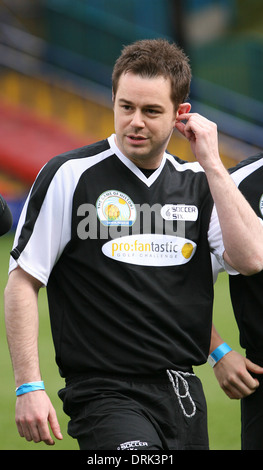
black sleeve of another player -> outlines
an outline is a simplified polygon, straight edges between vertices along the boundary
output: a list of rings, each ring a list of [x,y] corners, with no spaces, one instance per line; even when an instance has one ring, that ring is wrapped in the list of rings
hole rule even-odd
[[[12,213],[11,213],[10,209],[2,195],[0,195],[0,236],[4,235],[6,233],[11,229],[13,221]]]

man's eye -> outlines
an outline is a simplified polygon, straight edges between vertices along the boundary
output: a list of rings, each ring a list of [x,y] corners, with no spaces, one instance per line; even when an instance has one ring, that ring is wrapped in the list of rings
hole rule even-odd
[[[147,113],[152,115],[159,114],[159,112],[157,110],[149,108],[149,109],[146,110]]]

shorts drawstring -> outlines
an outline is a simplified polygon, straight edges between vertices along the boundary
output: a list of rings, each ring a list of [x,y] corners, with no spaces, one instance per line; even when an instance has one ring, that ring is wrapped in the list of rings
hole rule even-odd
[[[189,390],[189,386],[187,380],[183,377],[194,376],[195,376],[195,374],[186,372],[171,370],[166,369],[167,374],[172,385],[179,402],[179,404],[183,412],[186,417],[190,418],[194,416],[196,412],[196,406],[192,398]],[[192,406],[193,410],[191,414],[187,413],[181,399],[188,398]],[[184,394],[180,394],[180,381],[183,386],[185,391],[185,393]]]

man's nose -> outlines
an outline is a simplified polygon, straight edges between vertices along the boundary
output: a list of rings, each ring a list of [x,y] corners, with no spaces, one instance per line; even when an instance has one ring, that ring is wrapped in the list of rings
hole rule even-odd
[[[143,117],[143,112],[142,114],[141,110],[136,110],[133,115],[132,118],[131,125],[134,127],[138,128],[142,128],[146,125],[145,124]]]

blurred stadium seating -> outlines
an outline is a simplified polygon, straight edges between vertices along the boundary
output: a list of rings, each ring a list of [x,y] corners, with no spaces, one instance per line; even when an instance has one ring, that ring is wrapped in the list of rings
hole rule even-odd
[[[217,122],[219,132],[221,157],[227,167],[251,154],[263,149],[263,135],[262,131],[263,111],[262,81],[263,69],[263,40],[261,34],[230,34],[235,28],[237,2],[233,0],[186,2],[167,0],[135,0],[127,2],[119,0],[38,0],[3,0],[0,5],[0,191],[18,213],[27,192],[38,171],[48,159],[59,153],[106,137],[113,132],[113,120],[111,98],[111,74],[112,66],[123,45],[140,38],[162,36],[176,41],[183,45],[190,57],[193,70],[193,80],[190,98],[192,109]],[[188,143],[175,132],[168,150],[187,160],[193,160]],[[217,19],[210,31],[210,38],[201,37],[204,19],[215,22],[215,12]],[[187,40],[189,30],[193,36]]]

